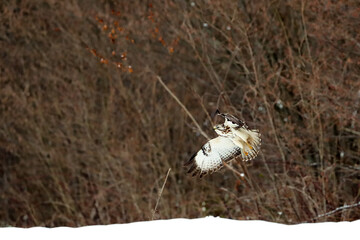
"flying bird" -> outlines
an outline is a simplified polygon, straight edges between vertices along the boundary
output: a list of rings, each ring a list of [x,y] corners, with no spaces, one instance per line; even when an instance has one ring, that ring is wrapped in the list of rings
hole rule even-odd
[[[246,150],[244,152],[247,156],[249,152],[251,157],[255,154],[254,159],[255,158],[259,150],[261,143],[261,139],[260,137],[261,135],[258,130],[254,129],[255,130],[250,130],[246,124],[245,122],[230,114],[226,113],[220,113],[219,110],[216,110],[216,114],[221,116],[225,119],[224,126],[230,128],[230,130],[231,134],[228,134],[228,137],[232,138],[234,140],[235,144],[244,149]],[[253,158],[249,159],[244,159],[246,160],[250,160]],[[247,151],[247,149],[249,150],[251,151]]]
[[[213,173],[223,167],[224,163],[229,162],[238,156],[240,156],[243,161],[247,161],[251,160],[257,156],[261,142],[259,130],[250,130],[247,126],[245,122],[240,120],[232,115],[221,113],[217,110],[217,114],[225,118],[224,124],[219,124],[214,126],[214,129],[218,136],[215,138],[210,140],[202,146],[200,150],[191,157],[183,166],[191,166],[188,171],[188,173],[192,173],[193,177],[199,174],[201,177],[209,173]]]

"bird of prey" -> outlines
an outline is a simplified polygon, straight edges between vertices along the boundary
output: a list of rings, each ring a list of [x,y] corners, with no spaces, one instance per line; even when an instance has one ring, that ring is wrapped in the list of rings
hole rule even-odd
[[[215,112],[226,119],[223,124],[214,125],[214,129],[218,136],[215,138],[210,140],[202,146],[200,150],[191,157],[183,166],[191,166],[188,171],[188,173],[192,173],[193,177],[199,174],[201,177],[209,173],[212,173],[220,169],[225,163],[229,162],[238,156],[240,156],[242,161],[247,161],[251,160],[257,156],[261,142],[259,130],[250,130],[244,122],[229,114],[221,113],[219,111]]]

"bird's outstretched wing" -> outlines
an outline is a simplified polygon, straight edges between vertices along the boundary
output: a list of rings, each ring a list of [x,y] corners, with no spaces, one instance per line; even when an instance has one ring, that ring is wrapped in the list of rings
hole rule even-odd
[[[202,148],[189,159],[183,166],[191,166],[188,171],[188,173],[192,173],[193,177],[200,173],[200,177],[208,173],[214,172],[218,170],[223,166],[223,162],[228,162],[236,157],[242,153],[242,149],[234,144],[232,140],[226,137],[219,136],[205,143]]]

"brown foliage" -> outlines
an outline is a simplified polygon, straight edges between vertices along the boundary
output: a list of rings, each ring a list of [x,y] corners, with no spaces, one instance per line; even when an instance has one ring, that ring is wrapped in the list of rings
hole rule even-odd
[[[285,223],[308,221],[345,204],[360,202],[359,152],[360,138],[359,104],[360,100],[360,67],[359,2],[354,0],[344,2],[304,1],[219,1],[156,1],[150,5],[144,1],[5,1],[0,6],[0,161],[0,224],[25,227],[38,225],[53,226],[73,226],[130,222],[150,219],[167,171],[172,168],[157,209],[157,218],[198,217],[209,215],[238,219],[260,219]],[[220,120],[209,117],[216,108],[243,118],[251,128],[259,128],[263,137],[261,154],[249,165],[234,161],[232,167],[199,180],[186,175],[182,165],[206,140],[187,114],[156,79],[161,77],[165,84],[189,111],[206,134],[214,137],[211,125]],[[359,220],[360,208],[350,208],[317,219],[317,221]]]

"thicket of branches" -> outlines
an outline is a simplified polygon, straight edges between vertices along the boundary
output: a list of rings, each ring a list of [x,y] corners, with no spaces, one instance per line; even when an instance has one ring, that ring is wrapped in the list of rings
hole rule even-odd
[[[5,1],[0,6],[0,138],[0,226],[74,226],[131,222],[150,219],[167,171],[171,169],[155,214],[156,218],[192,218],[212,215],[236,219],[260,219],[285,223],[297,223],[305,221],[338,221],[360,219],[359,207],[345,208],[332,214],[322,215],[344,205],[360,202],[360,120],[359,115],[360,91],[360,68],[359,1],[232,1],[228,0],[198,1],[69,1]],[[260,155],[248,165],[235,160],[231,167],[199,180],[186,175],[182,164],[207,141],[204,135],[215,137],[211,125],[222,120],[210,117],[216,108],[244,119],[250,127],[259,129],[262,134],[262,146]]]

